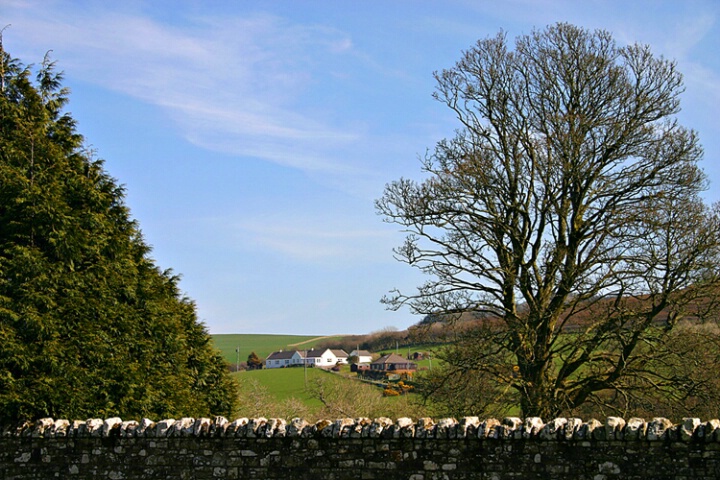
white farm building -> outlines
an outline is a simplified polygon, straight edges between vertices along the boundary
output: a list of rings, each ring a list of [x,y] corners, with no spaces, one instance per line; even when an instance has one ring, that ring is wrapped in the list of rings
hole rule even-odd
[[[308,350],[280,351],[274,352],[267,357],[265,363],[265,368],[280,368],[303,365],[304,364],[317,367],[330,368],[338,364],[347,364],[348,355],[344,350],[338,349],[329,349],[319,350],[312,349]]]

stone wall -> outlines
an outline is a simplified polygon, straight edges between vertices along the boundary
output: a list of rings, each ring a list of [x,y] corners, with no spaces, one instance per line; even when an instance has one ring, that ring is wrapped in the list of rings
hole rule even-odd
[[[119,419],[73,421],[45,419],[16,428],[2,428],[0,439],[0,480],[53,478],[86,479],[243,479],[381,480],[499,479],[585,479],[592,480],[629,479],[720,479],[720,421],[689,418],[676,425],[661,417],[648,422],[638,419],[608,418],[604,423],[570,418],[555,419],[546,424],[540,418],[494,420],[470,417],[459,420],[404,419],[341,419],[310,424],[298,418],[288,423],[278,419],[199,419],[123,421]]]

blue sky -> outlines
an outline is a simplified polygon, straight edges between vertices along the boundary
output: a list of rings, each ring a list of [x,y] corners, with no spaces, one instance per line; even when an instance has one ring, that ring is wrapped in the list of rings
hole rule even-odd
[[[388,312],[378,300],[394,286],[407,291],[422,283],[422,276],[392,258],[392,248],[402,242],[403,234],[376,215],[373,203],[390,180],[421,175],[418,157],[457,127],[449,110],[431,98],[434,87],[433,71],[451,67],[474,42],[503,30],[512,38],[559,21],[611,31],[620,43],[646,42],[656,54],[675,59],[686,80],[680,122],[698,131],[706,152],[703,166],[711,181],[706,200],[720,201],[720,60],[720,3],[715,0],[651,1],[606,0],[404,1],[211,1],[191,0],[110,2],[106,1],[0,0],[0,25],[12,25],[3,33],[6,50],[26,63],[39,63],[50,49],[72,92],[69,107],[88,143],[106,163],[107,170],[127,188],[127,203],[139,222],[157,264],[182,275],[181,287],[197,304],[199,316],[212,333],[279,333],[302,334],[366,333],[387,327],[405,328],[419,320],[407,311]]]

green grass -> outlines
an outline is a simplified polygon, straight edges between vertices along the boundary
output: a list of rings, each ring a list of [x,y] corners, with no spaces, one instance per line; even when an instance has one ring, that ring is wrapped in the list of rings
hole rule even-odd
[[[303,369],[304,368],[297,368],[266,369],[262,370],[240,372],[238,378],[242,381],[248,381],[255,380],[261,385],[267,389],[268,393],[278,401],[282,401],[294,397],[303,402],[310,407],[318,407],[321,405],[320,401],[312,397],[308,390],[312,387],[314,379],[322,376],[325,378],[338,378],[316,368]],[[307,373],[307,389],[305,381],[305,373]]]
[[[340,405],[348,411],[353,411],[354,398],[357,397],[359,408],[357,416],[404,416],[413,415],[402,406],[410,400],[405,397],[382,397],[382,388],[359,380],[347,370],[339,374],[324,371],[319,368],[309,368],[305,370],[299,367],[248,371],[242,371],[234,374],[241,385],[241,392],[263,399],[263,416],[271,416],[276,414],[284,418],[290,418],[292,414],[284,413],[282,403],[291,398],[301,403],[307,410],[302,414],[308,419],[317,419],[324,409],[324,405],[317,397],[317,380],[321,380],[325,386],[327,397],[331,404]],[[336,411],[330,415],[337,415]],[[249,416],[249,412],[242,415]],[[305,379],[307,373],[307,384]]]
[[[281,349],[285,350],[311,348],[323,341],[333,337],[326,337],[291,335],[249,334],[216,334],[211,335],[214,345],[222,354],[228,363],[235,364],[238,358],[236,350],[239,346],[239,361],[243,362],[247,360],[249,354],[253,351],[263,360],[271,353]],[[342,338],[342,336],[336,336],[336,338]]]
[[[265,392],[260,394],[265,396],[269,411],[283,411],[284,406],[278,410],[270,405],[280,405],[287,400],[294,398],[310,410],[306,414],[312,417],[323,409],[323,403],[312,394],[318,377],[333,383],[325,385],[348,382],[358,382],[355,374],[350,372],[350,366],[343,366],[339,374],[328,373],[318,368],[308,368],[307,371],[300,367],[237,372],[232,374],[240,382],[240,395],[252,395],[256,384]],[[315,347],[321,342],[325,343],[334,337],[325,337],[289,335],[238,334],[218,334],[212,336],[214,345],[229,363],[234,365],[237,358],[236,348],[240,348],[239,362],[245,362],[251,351],[255,351],[263,361],[271,352],[279,350],[301,350]],[[364,384],[369,390],[358,395],[381,395],[381,390],[368,384]],[[398,406],[398,397],[382,397],[381,401],[389,406],[393,405]],[[350,391],[358,392],[357,388],[348,383],[348,387],[340,387],[346,397]],[[433,348],[413,347],[411,351],[429,351]],[[419,366],[429,366],[429,360],[419,361]],[[433,359],[432,364],[434,368],[439,362]],[[402,356],[408,352],[402,350],[399,352]],[[337,388],[332,386],[331,391],[337,392]],[[387,408],[374,406],[369,408]]]

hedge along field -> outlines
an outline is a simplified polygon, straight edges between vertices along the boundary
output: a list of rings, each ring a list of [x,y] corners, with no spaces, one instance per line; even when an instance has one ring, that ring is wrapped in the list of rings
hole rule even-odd
[[[295,349],[301,350],[306,348],[310,349],[320,342],[333,337],[331,336],[324,337],[312,336],[288,335],[256,334],[216,334],[211,335],[214,345],[222,354],[228,363],[235,365],[238,357],[235,349],[240,348],[239,361],[244,363],[253,350],[263,361],[272,351]],[[343,336],[335,336],[339,339]]]

